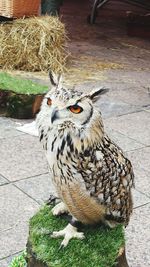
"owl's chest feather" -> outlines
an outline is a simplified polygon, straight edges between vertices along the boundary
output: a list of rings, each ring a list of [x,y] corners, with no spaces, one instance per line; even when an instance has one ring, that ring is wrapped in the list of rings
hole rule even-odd
[[[81,152],[79,149],[79,143],[76,148],[72,138],[68,134],[61,138],[60,139],[59,135],[51,136],[47,144],[47,159],[49,163],[53,176],[53,181],[56,187],[58,194],[63,201],[66,205],[71,214],[73,214],[80,221],[87,223],[93,223],[99,221],[100,217],[102,217],[105,209],[104,207],[99,205],[95,200],[91,198],[90,194],[87,190],[81,173],[80,172],[80,163],[79,156]]]
[[[55,131],[51,131],[51,133],[48,138],[46,147],[47,145],[46,155],[50,168],[53,173],[53,175],[58,177],[63,180],[64,179],[71,179],[75,174],[78,167],[78,158],[77,154],[80,152],[76,149],[75,148],[74,143],[72,139],[68,133],[59,131],[56,133]]]

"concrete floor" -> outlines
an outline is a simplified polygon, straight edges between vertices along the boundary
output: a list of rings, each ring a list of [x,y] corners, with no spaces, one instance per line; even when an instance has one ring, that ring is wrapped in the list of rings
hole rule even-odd
[[[132,38],[127,36],[126,31],[126,11],[132,9],[142,12],[144,11],[122,3],[117,6],[118,1],[110,1],[99,14],[96,25],[90,26],[86,24],[86,18],[89,12],[89,8],[85,1],[82,2],[82,8],[76,1],[73,5],[66,1],[63,7],[62,13],[63,15],[62,20],[65,21],[69,36],[68,47],[72,54],[72,59],[68,64],[68,71],[66,75],[67,84],[71,87],[74,83],[77,90],[91,90],[91,88],[103,85],[111,89],[110,91],[102,97],[98,104],[103,116],[106,130],[115,142],[121,146],[131,160],[134,168],[136,188],[133,193],[134,197],[134,211],[129,225],[126,230],[126,236],[127,256],[130,267],[146,267],[150,266],[150,255],[149,251],[150,243],[150,153],[150,45],[149,41],[138,38]],[[24,121],[1,117],[0,120],[0,149],[1,153],[0,166],[0,267],[7,267],[14,255],[16,255],[25,248],[28,232],[28,223],[29,219],[39,208],[42,202],[48,198],[50,193],[54,191],[48,172],[47,163],[41,147],[37,138],[20,132],[15,127],[26,122]],[[30,78],[35,79],[48,84],[47,74],[24,74]]]

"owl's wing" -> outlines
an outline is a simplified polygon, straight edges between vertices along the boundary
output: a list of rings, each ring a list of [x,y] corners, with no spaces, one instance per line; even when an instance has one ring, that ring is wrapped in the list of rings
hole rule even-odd
[[[115,219],[119,222],[124,222],[127,224],[129,220],[130,214],[132,210],[131,188],[134,184],[134,176],[132,166],[130,162],[124,155],[121,149],[106,136],[105,136],[103,141],[94,148],[91,148],[87,157],[82,158],[82,175],[87,189],[90,193],[91,197],[94,197],[101,204],[105,205],[107,208],[107,216]]]

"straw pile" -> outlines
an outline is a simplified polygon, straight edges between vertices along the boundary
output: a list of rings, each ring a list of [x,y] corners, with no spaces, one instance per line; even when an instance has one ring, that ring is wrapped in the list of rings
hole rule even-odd
[[[21,19],[13,21],[13,22],[0,25],[0,67],[4,69],[17,69],[27,71],[47,71],[50,69],[58,73],[64,71],[66,60],[68,55],[65,48],[66,42],[66,35],[64,26],[58,18],[49,16],[44,16],[42,17],[37,17],[26,19]]]

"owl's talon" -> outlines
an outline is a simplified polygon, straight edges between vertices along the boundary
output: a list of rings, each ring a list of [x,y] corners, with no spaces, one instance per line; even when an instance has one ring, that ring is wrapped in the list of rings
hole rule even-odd
[[[59,249],[66,247],[71,239],[74,238],[81,239],[81,240],[85,238],[84,233],[82,232],[77,232],[77,228],[73,226],[70,224],[69,224],[62,230],[58,231],[54,231],[51,236],[53,238],[63,237],[61,236],[65,237],[64,238]]]
[[[64,236],[63,230],[59,231],[56,231],[52,232],[51,236],[52,238],[56,238]]]
[[[64,246],[61,244],[58,249],[58,252],[64,249]]]
[[[54,216],[58,216],[65,213],[69,213],[68,212],[66,205],[62,202],[58,203],[53,209],[52,207],[52,211],[51,209],[52,213]]]
[[[51,236],[53,232],[52,231],[48,231],[50,232],[45,233],[45,235],[50,236]]]

